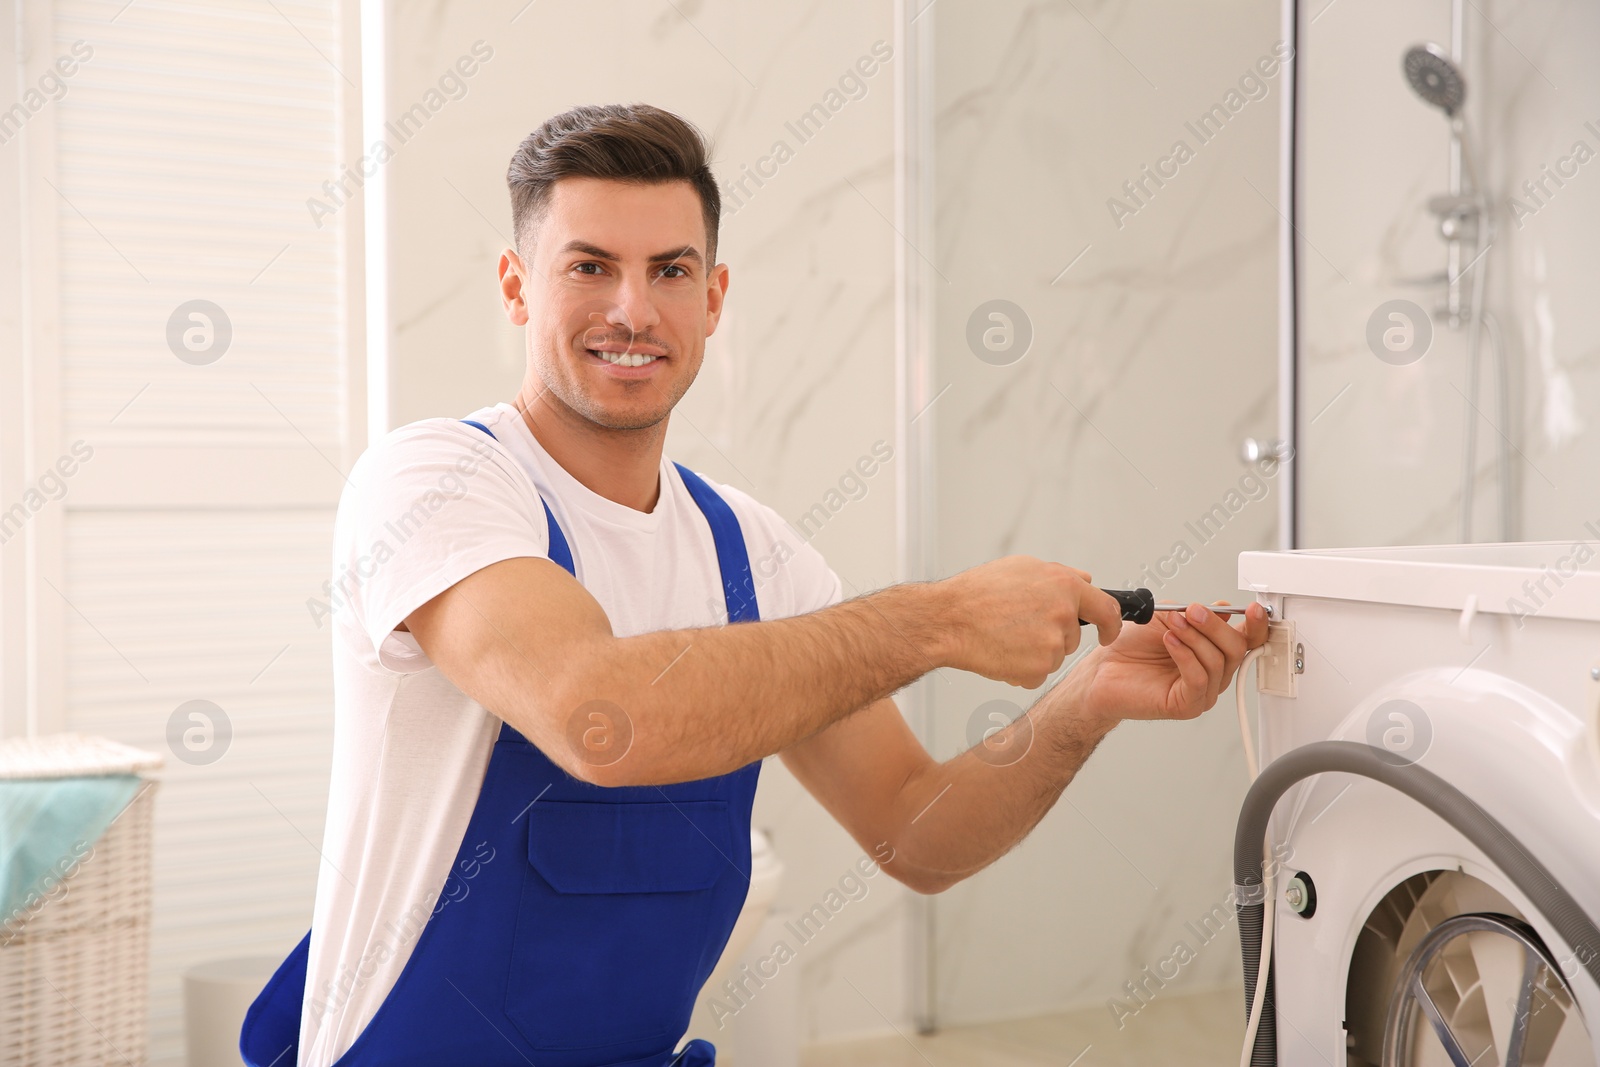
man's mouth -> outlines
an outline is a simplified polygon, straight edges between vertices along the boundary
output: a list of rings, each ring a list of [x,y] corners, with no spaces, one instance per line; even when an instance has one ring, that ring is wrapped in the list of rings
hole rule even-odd
[[[626,367],[639,367],[653,362],[662,357],[640,351],[635,351],[596,349],[586,349],[591,354],[611,364]]]
[[[613,374],[620,372],[629,377],[643,376],[644,369],[667,358],[666,350],[660,346],[636,337],[615,341],[598,338],[602,342],[595,346],[586,346],[583,350],[599,363],[614,368]]]

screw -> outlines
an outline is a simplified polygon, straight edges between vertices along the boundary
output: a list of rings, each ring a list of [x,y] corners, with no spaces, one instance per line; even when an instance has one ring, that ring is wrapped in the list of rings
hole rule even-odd
[[[1590,668],[1590,675],[1592,679],[1600,681],[1600,666]]]
[[[1296,643],[1294,666],[1295,673],[1303,673],[1305,665],[1303,644]]]
[[[1315,913],[1317,900],[1314,885],[1309,875],[1301,871],[1289,880],[1285,890],[1285,901],[1294,913],[1308,919]]]

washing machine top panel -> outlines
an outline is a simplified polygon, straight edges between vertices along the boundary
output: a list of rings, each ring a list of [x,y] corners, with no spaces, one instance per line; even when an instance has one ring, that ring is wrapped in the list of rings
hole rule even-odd
[[[1376,603],[1514,615],[1525,614],[1535,605],[1542,616],[1600,622],[1600,529],[1591,524],[1587,531],[1595,540],[1245,552],[1239,558],[1239,585],[1265,599],[1269,595],[1306,596]]]

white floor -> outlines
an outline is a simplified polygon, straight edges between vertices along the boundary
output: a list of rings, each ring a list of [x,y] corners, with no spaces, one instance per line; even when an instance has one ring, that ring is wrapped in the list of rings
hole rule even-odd
[[[1220,1067],[1237,1063],[1243,1038],[1243,993],[1237,989],[1154,1001],[1119,1028],[1106,1008],[1091,1008],[1070,1013],[944,1030],[927,1038],[914,1034],[813,1046],[802,1052],[801,1067],[1058,1067]]]

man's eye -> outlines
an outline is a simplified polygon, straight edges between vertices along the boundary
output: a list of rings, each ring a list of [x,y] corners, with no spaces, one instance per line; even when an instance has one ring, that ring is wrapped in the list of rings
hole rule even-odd
[[[602,269],[600,264],[592,262],[583,262],[576,265],[574,269],[582,273],[597,273]]]
[[[674,264],[667,264],[663,269],[663,275],[672,278],[689,277],[688,271],[680,265]],[[678,273],[668,274],[670,270]]]

